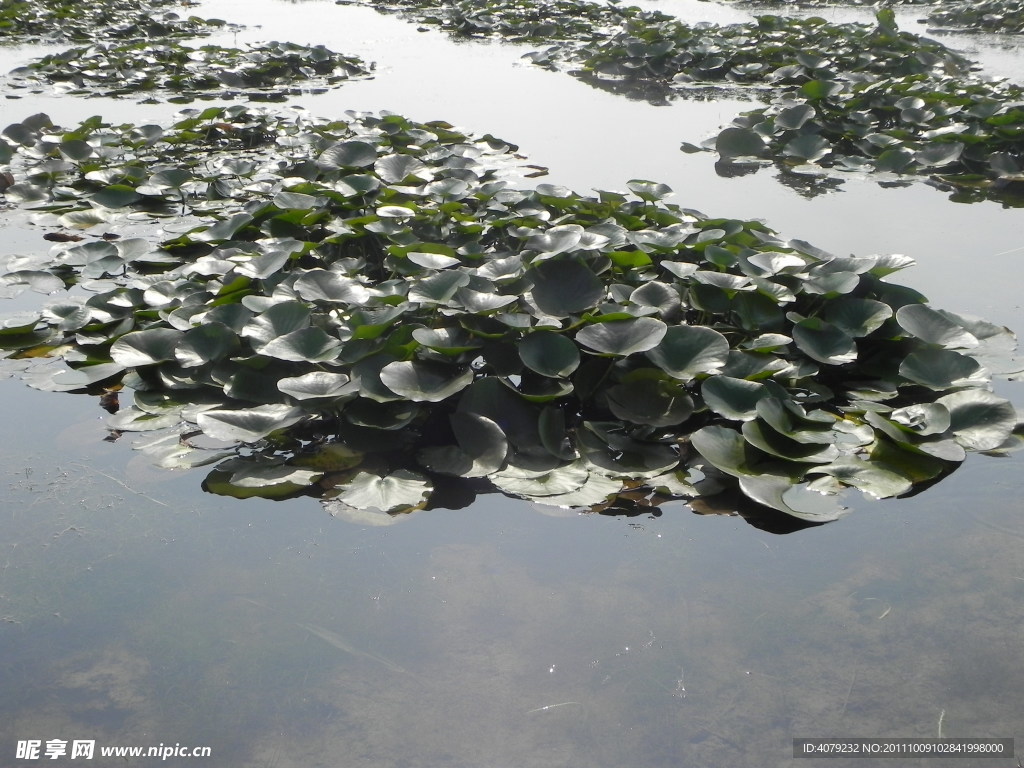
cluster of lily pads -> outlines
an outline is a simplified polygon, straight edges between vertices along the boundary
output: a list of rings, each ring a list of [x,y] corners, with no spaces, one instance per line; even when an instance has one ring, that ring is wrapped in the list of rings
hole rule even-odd
[[[152,0],[143,8],[134,0],[105,0],[101,3],[85,3],[74,0],[13,0],[0,5],[0,41],[24,42],[64,40],[85,41],[101,41],[113,39],[165,39],[173,37],[193,37],[209,34],[225,26],[225,22],[215,19],[205,19],[194,16],[183,17],[171,9],[190,5],[180,0]]]
[[[186,102],[196,98],[231,98],[242,88],[249,98],[283,100],[295,84],[324,87],[354,77],[369,76],[371,68],[355,57],[342,55],[324,47],[272,42],[241,49],[209,44],[196,48],[169,41],[142,40],[123,44],[96,43],[86,47],[78,47],[44,57],[10,73],[13,87],[28,87],[40,83],[55,84],[64,92],[89,96],[122,96],[161,91],[174,93],[170,101]]]
[[[457,0],[450,2],[435,0],[373,0],[372,4],[378,11],[398,13],[418,23],[435,25],[453,34],[476,37],[496,37],[512,41],[545,42],[603,38],[612,34],[627,20],[659,22],[673,18],[663,13],[610,3],[600,4],[583,0],[488,0],[481,2],[474,0]]]
[[[813,179],[825,166],[835,172],[942,175],[944,181],[980,194],[1016,195],[1024,153],[1024,101],[1019,87],[1002,82],[984,80],[972,74],[973,63],[938,42],[900,31],[891,7],[877,10],[875,24],[832,24],[820,18],[789,18],[767,15],[742,25],[687,24],[672,16],[633,8],[580,2],[555,6],[553,24],[576,10],[581,18],[598,17],[593,33],[565,21],[560,33],[525,34],[522,0],[492,0],[482,10],[487,23],[467,24],[464,4],[427,0],[391,1],[386,8],[400,7],[419,20],[468,34],[485,33],[519,39],[547,39],[555,44],[524,56],[536,65],[564,69],[597,87],[661,103],[679,94],[702,94],[708,87],[755,88],[770,98],[770,106],[743,115],[701,146],[683,142],[684,151],[716,150],[725,165],[747,157],[772,159],[787,173],[799,172]]]
[[[933,8],[928,14],[927,21],[937,27],[1017,34],[1024,32],[1024,3],[1020,0],[960,0],[956,2],[944,3]]]
[[[849,487],[880,498],[905,494],[952,471],[970,450],[996,450],[1010,439],[1017,423],[1014,406],[990,390],[989,360],[1009,353],[1014,339],[1006,329],[931,308],[919,293],[883,279],[911,262],[899,256],[836,257],[799,241],[785,241],[758,222],[710,218],[665,202],[666,185],[635,179],[625,192],[584,196],[550,184],[517,189],[504,174],[523,165],[511,146],[490,136],[475,139],[441,123],[417,124],[396,115],[351,114],[345,121],[318,120],[300,112],[279,114],[240,107],[187,112],[171,129],[89,122],[66,132],[40,116],[5,129],[3,144],[23,179],[6,191],[48,220],[88,229],[120,217],[187,215],[181,235],[156,243],[144,238],[96,239],[57,246],[50,254],[16,257],[8,264],[4,283],[67,291],[42,311],[4,320],[0,343],[26,366],[25,379],[43,388],[100,393],[129,388],[134,402],[110,418],[111,430],[153,432],[146,450],[165,466],[213,465],[206,489],[236,496],[326,495],[337,510],[374,508],[394,513],[425,507],[444,482],[482,483],[511,495],[555,506],[602,508],[627,493],[690,499],[729,490],[797,518],[825,522],[842,512],[836,499]],[[60,373],[30,365],[49,356],[64,360]],[[172,161],[182,151],[197,159],[190,167]]]
[[[724,160],[772,157],[805,173],[816,173],[814,165],[843,171],[893,174],[925,172],[956,186],[1019,193],[1024,179],[1024,91],[1012,85],[995,86],[982,80],[969,82],[916,75],[900,77],[863,76],[856,79],[808,81],[801,89],[786,93],[769,106],[743,114],[709,143]]]
[[[886,5],[918,5],[931,6],[924,21],[936,27],[959,30],[970,30],[1006,33],[1019,33],[1024,30],[1024,4],[1019,0],[887,0]],[[762,9],[834,7],[838,5],[861,6],[878,6],[877,0],[741,0],[737,4]]]

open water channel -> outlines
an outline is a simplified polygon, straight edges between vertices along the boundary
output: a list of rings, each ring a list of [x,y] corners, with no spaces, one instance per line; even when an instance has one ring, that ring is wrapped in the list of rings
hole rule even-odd
[[[14,757],[18,740],[95,740],[97,745],[210,746],[211,758],[166,760],[167,765],[364,768],[638,768],[868,765],[865,760],[793,760],[794,737],[1014,737],[1024,751],[1024,510],[1020,458],[971,457],[960,470],[924,493],[894,502],[856,501],[847,518],[782,536],[752,527],[738,516],[700,516],[678,503],[656,517],[548,516],[521,501],[488,494],[462,509],[416,513],[383,528],[332,518],[316,500],[242,501],[202,493],[201,474],[158,470],[131,450],[130,436],[111,442],[95,399],[38,392],[10,378],[0,382],[3,406],[0,474],[0,765],[30,765]],[[209,0],[190,12],[247,25],[214,41],[286,40],[324,45],[377,62],[375,78],[294,100],[318,115],[389,110],[419,121],[442,119],[478,134],[493,132],[551,171],[544,180],[579,190],[621,189],[634,177],[666,182],[682,206],[734,218],[761,218],[779,232],[841,254],[905,253],[919,265],[896,276],[940,307],[1024,330],[1022,212],[993,202],[960,205],[921,181],[888,189],[868,180],[849,180],[830,193],[809,198],[779,183],[771,168],[743,178],[720,178],[710,155],[681,153],[680,141],[699,142],[747,105],[734,101],[680,101],[660,107],[593,89],[576,79],[519,62],[527,47],[455,40],[361,6],[278,0]],[[43,110],[67,126],[93,114],[138,123],[168,121],[175,106],[26,94],[3,104],[4,125]],[[1021,53],[995,38],[944,38],[999,74],[1024,75]],[[687,20],[744,20],[749,12],[702,1],[650,2]],[[41,232],[8,214],[0,256],[44,249]],[[911,758],[883,765],[1017,766],[1016,757],[979,761]],[[54,48],[23,46],[0,48],[0,67],[11,69]],[[827,9],[830,20],[868,19],[868,10]],[[1008,382],[998,391],[1024,405],[1021,384]],[[126,765],[97,755],[93,765]],[[915,31],[913,7],[902,18]]]

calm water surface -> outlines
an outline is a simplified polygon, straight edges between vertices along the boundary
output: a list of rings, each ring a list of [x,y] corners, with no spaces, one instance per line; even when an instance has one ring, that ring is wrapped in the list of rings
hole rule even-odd
[[[422,512],[382,528],[333,519],[314,499],[278,503],[224,499],[200,491],[201,470],[182,474],[156,470],[123,439],[108,443],[100,409],[90,398],[36,392],[10,378],[0,382],[5,407],[0,538],[0,765],[13,764],[18,739],[95,739],[98,745],[210,745],[214,757],[165,765],[380,768],[778,766],[865,766],[865,761],[792,760],[793,737],[1016,737],[1024,750],[1024,510],[1019,459],[974,457],[936,488],[900,502],[861,502],[840,522],[786,536],[772,535],[730,516],[698,516],[679,504],[658,517],[548,516],[525,503],[490,494],[459,510]],[[919,264],[896,277],[944,307],[1024,329],[1022,213],[993,203],[962,205],[923,183],[888,190],[865,180],[810,199],[779,183],[770,168],[741,179],[720,179],[709,156],[681,154],[680,141],[700,141],[750,103],[723,101],[654,106],[595,90],[568,76],[519,63],[527,47],[458,42],[363,8],[318,2],[215,0],[195,11],[250,26],[219,41],[287,40],[319,44],[377,61],[376,78],[298,102],[319,115],[383,109],[502,136],[551,172],[548,181],[580,189],[622,189],[632,177],[665,181],[681,204],[714,215],[765,219],[773,228],[838,253],[906,252]],[[43,110],[67,125],[94,114],[137,122],[167,120],[171,106],[33,96],[4,102],[4,124]],[[650,2],[689,20],[743,20],[749,12],[705,2]],[[46,247],[35,227],[11,224],[0,247],[4,256]],[[1018,53],[973,37],[974,55],[1009,74],[1021,67]],[[0,50],[0,66],[14,67],[48,48]],[[891,760],[884,765],[966,766],[970,760]],[[1019,383],[1003,383],[999,390],[1024,404]],[[982,763],[1009,768],[1015,759]]]

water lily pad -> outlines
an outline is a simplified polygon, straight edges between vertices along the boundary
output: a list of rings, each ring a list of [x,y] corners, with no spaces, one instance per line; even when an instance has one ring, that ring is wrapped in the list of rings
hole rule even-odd
[[[421,361],[390,362],[380,370],[380,380],[391,391],[414,402],[439,402],[464,389],[473,381],[473,371],[459,367],[429,364]]]
[[[537,306],[546,314],[556,317],[565,317],[592,308],[603,298],[605,290],[604,285],[588,266],[575,260],[558,259],[541,263],[529,270],[533,280],[532,297]]]
[[[197,424],[204,433],[216,439],[249,443],[257,442],[275,431],[289,427],[305,417],[306,413],[302,408],[276,404],[258,406],[243,410],[212,409],[197,414]]]
[[[720,415],[733,420],[749,421],[757,416],[757,402],[770,395],[764,384],[724,375],[715,375],[705,380],[701,387],[701,393],[708,407]]]
[[[901,307],[896,313],[896,320],[906,331],[927,342],[953,348],[973,348],[978,346],[978,339],[948,316],[922,304],[911,304]]]
[[[567,337],[556,333],[539,331],[526,335],[518,346],[518,353],[524,364],[532,370],[544,376],[563,378],[575,371],[580,364],[580,354],[576,345]]]
[[[377,149],[372,145],[362,141],[344,141],[335,143],[323,151],[317,159],[317,165],[324,170],[335,170],[353,168],[362,168],[372,165],[377,159]]]
[[[113,361],[125,367],[134,367],[154,364],[175,359],[175,349],[185,336],[182,332],[171,329],[156,328],[155,329],[133,332],[120,337],[111,347],[110,354]]]
[[[280,391],[300,401],[316,399],[336,399],[356,392],[357,386],[347,374],[324,371],[313,371],[300,376],[281,378],[277,386]]]
[[[425,504],[433,489],[432,483],[423,475],[404,469],[398,469],[384,476],[366,472],[359,472],[339,490],[336,499],[356,509],[375,509],[391,513],[412,510]]]
[[[727,339],[720,333],[710,328],[698,326],[681,325],[669,327],[661,341],[657,345],[646,351],[646,356],[663,370],[676,378],[686,381],[699,375],[715,373],[725,365],[730,347]]]
[[[950,415],[950,427],[958,443],[970,450],[982,451],[994,449],[1001,445],[1010,437],[1017,423],[1016,410],[1010,402],[986,390],[970,389],[951,393],[938,398],[935,402],[946,407]]]
[[[581,329],[576,335],[576,341],[586,347],[599,353],[617,356],[624,356],[653,349],[660,343],[667,333],[668,327],[664,322],[653,318],[635,318],[592,324]]]

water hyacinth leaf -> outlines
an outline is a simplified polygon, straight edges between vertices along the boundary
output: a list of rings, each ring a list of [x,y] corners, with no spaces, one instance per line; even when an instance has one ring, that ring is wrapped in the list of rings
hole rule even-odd
[[[945,314],[937,311],[923,304],[910,304],[897,309],[896,320],[907,332],[926,342],[952,348],[976,348],[979,342],[976,337]]]
[[[292,426],[306,416],[306,412],[301,408],[278,404],[256,406],[243,410],[212,409],[199,413],[196,418],[198,426],[205,434],[219,440],[253,443],[259,441],[273,432]]]
[[[170,329],[155,328],[126,334],[115,341],[110,350],[111,360],[126,368],[154,364],[175,359],[175,348],[185,335],[181,331]]]
[[[979,378],[983,371],[982,366],[973,358],[953,350],[943,349],[919,349],[906,357],[899,369],[900,375],[914,382],[935,390],[943,390],[958,386],[969,385],[974,378],[975,383],[981,383]]]
[[[581,329],[575,337],[577,342],[590,349],[602,354],[617,356],[626,356],[639,352],[644,352],[657,346],[665,336],[669,326],[657,319],[641,317],[625,320],[618,320],[592,324]]]
[[[380,371],[380,381],[395,394],[415,402],[439,402],[464,389],[473,382],[473,370],[453,366],[434,364],[423,361],[400,361],[387,364]]]
[[[526,366],[541,375],[556,378],[564,378],[576,370],[580,362],[579,350],[572,340],[560,334],[546,331],[538,331],[526,335],[518,346],[518,354]]]
[[[654,347],[646,351],[646,356],[660,368],[677,379],[688,381],[699,375],[716,373],[726,364],[730,347],[728,340],[719,332],[707,327],[683,325],[669,326],[661,341]]]
[[[728,419],[746,421],[756,418],[758,401],[770,395],[764,384],[724,375],[715,375],[705,380],[701,387],[701,393],[708,407],[716,413]]]
[[[936,403],[945,406],[950,415],[950,427],[958,443],[968,450],[983,451],[997,448],[1009,439],[1017,423],[1016,409],[1010,402],[986,390],[968,389],[945,395],[937,399]]]
[[[335,499],[356,509],[374,509],[389,513],[409,511],[422,506],[428,499],[433,489],[432,483],[424,476],[406,469],[398,469],[385,476],[367,472],[359,472],[341,488]]]
[[[584,263],[569,258],[543,262],[531,268],[529,273],[533,280],[533,287],[531,293],[533,300],[544,313],[556,317],[565,317],[594,307],[605,296],[605,288],[599,277]]]
[[[337,358],[341,347],[341,342],[318,327],[305,327],[256,346],[260,354],[282,360],[298,362],[326,362]]]
[[[357,387],[347,374],[322,371],[313,371],[300,376],[280,378],[277,386],[281,392],[298,400],[325,399],[335,399],[355,394]]]

